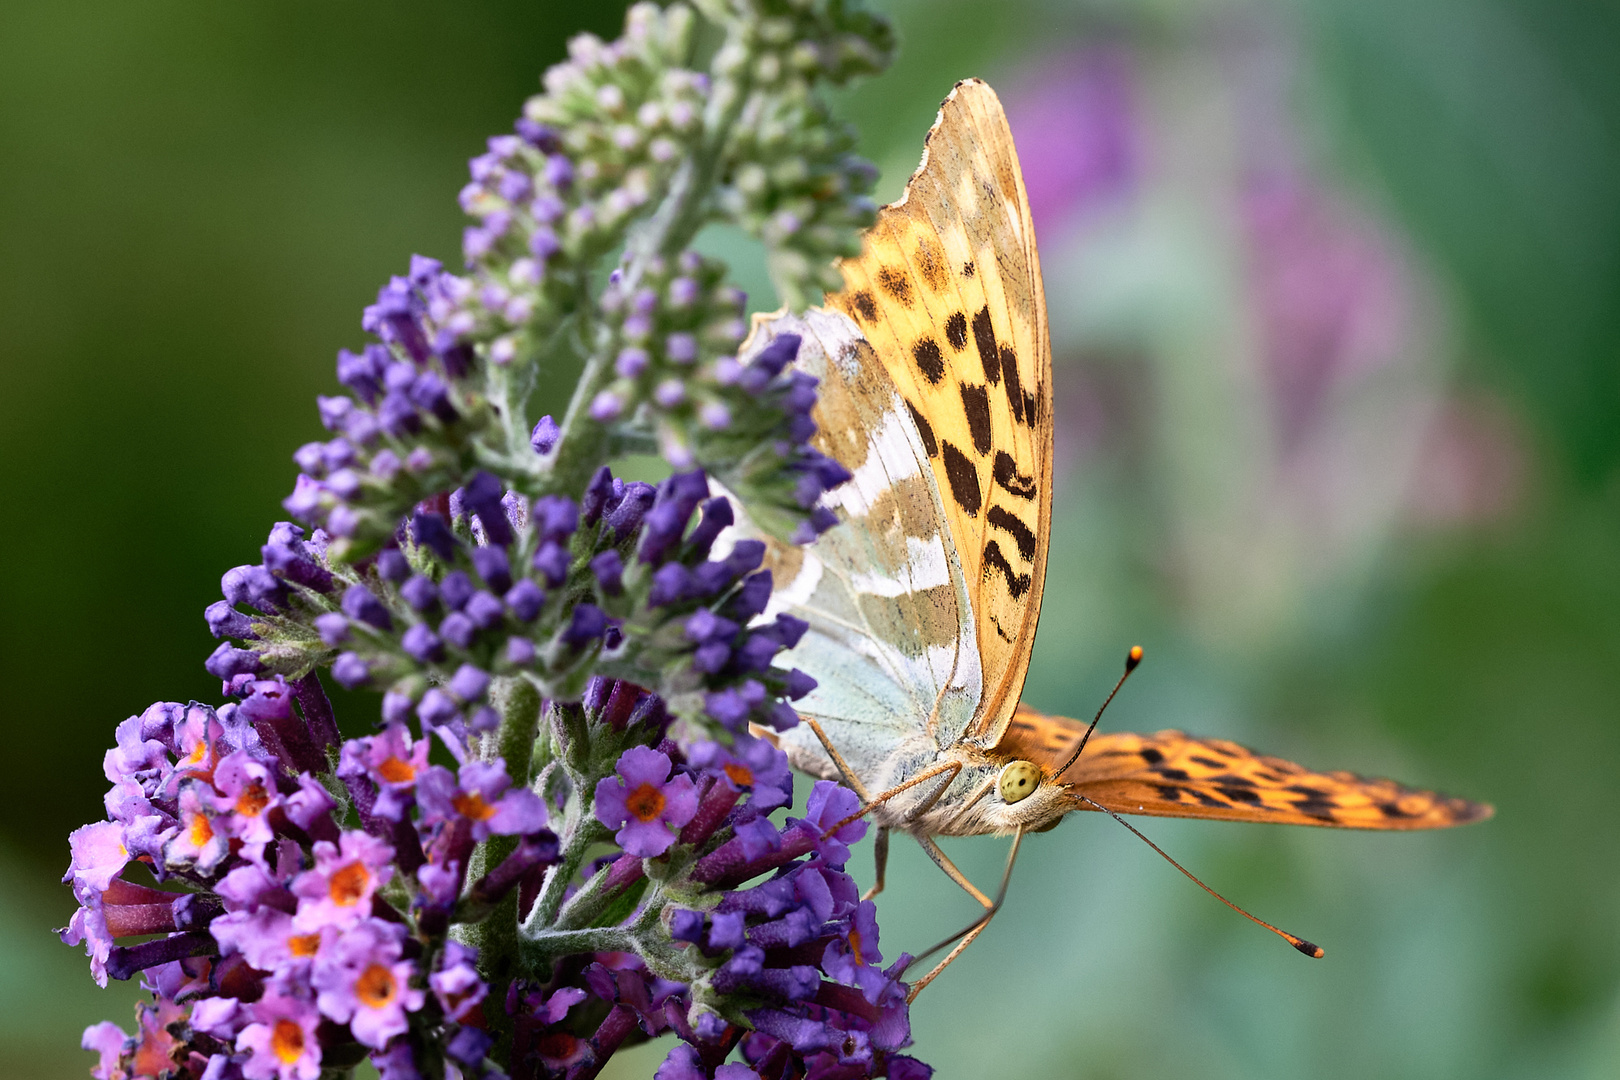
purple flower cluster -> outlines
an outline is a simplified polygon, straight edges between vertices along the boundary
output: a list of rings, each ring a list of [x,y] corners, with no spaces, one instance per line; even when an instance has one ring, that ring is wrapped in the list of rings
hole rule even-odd
[[[229,704],[159,703],[122,723],[105,761],[107,818],[73,832],[68,880],[80,905],[62,939],[85,948],[96,980],[144,978],[135,1034],[101,1023],[84,1033],[100,1080],[318,1080],[371,1060],[385,1080],[593,1077],[619,1046],[672,1030],[684,1040],[659,1071],[665,1079],[927,1077],[911,1058],[902,963],[882,967],[875,913],[841,869],[865,827],[849,791],[818,783],[803,819],[771,820],[793,801],[788,760],[767,734],[799,723],[792,705],[815,681],[775,663],[808,629],[790,614],[765,619],[774,584],[755,528],[785,544],[809,543],[837,521],[821,499],[849,473],[813,447],[816,380],[792,368],[801,341],[766,325],[745,344],[744,303],[718,263],[687,250],[701,225],[730,216],[765,238],[772,270],[794,304],[809,282],[831,285],[830,257],[855,251],[872,178],[808,89],[879,66],[893,47],[885,25],[840,3],[812,0],[768,19],[752,5],[711,5],[720,47],[697,51],[690,7],[634,5],[620,42],[579,37],[515,126],[471,163],[464,277],[420,256],[364,312],[370,345],[337,358],[344,395],[319,399],[328,438],[299,448],[297,483],[256,562],[227,571],[205,619],[219,645],[205,663]],[[526,397],[565,352],[585,362],[565,423],[529,420]],[[345,741],[317,673],[324,667],[343,688],[380,695],[376,726]],[[614,477],[612,459],[657,449],[676,471],[657,486]],[[602,290],[605,256],[625,252]],[[712,51],[706,74],[683,66]]]
[[[1062,52],[1033,64],[1007,96],[1031,212],[1042,244],[1056,246],[1077,225],[1103,207],[1129,196],[1140,180],[1147,136],[1136,100],[1138,74],[1130,51],[1112,44]]]
[[[337,375],[350,394],[320,399],[321,421],[335,437],[303,446],[295,456],[301,472],[284,506],[292,516],[325,531],[339,560],[353,560],[384,544],[410,505],[470,483],[491,447],[514,455],[523,402],[510,400],[484,365],[512,373],[540,362],[580,301],[579,275],[625,239],[627,228],[667,194],[671,178],[705,132],[704,117],[713,106],[708,76],[682,68],[694,22],[688,8],[632,7],[623,38],[608,45],[584,34],[571,45],[571,59],[546,73],[547,92],[528,101],[513,135],[495,137],[473,162],[461,204],[475,220],[463,239],[468,275],[447,274],[436,260],[414,256],[408,276],[393,278],[366,313],[362,326],[379,339],[358,352],[340,351]],[[791,353],[766,375],[759,363],[743,376],[735,355],[745,329],[742,294],[724,285],[724,265],[690,252],[630,258],[587,313],[601,377],[592,379],[582,422],[619,425],[624,436],[650,437],[675,469],[703,465],[750,503],[757,498],[784,511],[765,523],[776,534],[823,531],[827,522],[808,523],[813,500],[794,502],[767,482],[783,471],[815,472],[806,429],[813,390],[801,376],[775,380]],[[841,79],[879,62],[890,47],[879,25],[865,17],[801,12],[795,20],[822,35],[811,49],[777,37],[755,38],[753,121],[787,134],[761,142],[753,124],[727,144],[737,178],[719,201],[771,244],[771,264],[796,304],[812,298],[801,285],[837,286],[830,259],[859,251],[858,229],[871,221],[871,168],[850,155],[847,131],[828,141],[825,110],[804,104],[806,78]],[[531,493],[546,491],[543,462],[514,460]],[[780,461],[756,461],[743,450],[777,443]]]
[[[289,514],[322,527],[346,555],[370,551],[391,533],[401,512],[413,502],[461,483],[474,434],[485,421],[488,407],[468,379],[477,361],[470,338],[474,325],[465,311],[471,287],[467,281],[444,272],[437,260],[413,255],[409,276],[393,278],[365,313],[362,327],[380,339],[358,353],[341,350],[336,374],[351,395],[318,398],[321,422],[335,437],[301,447],[293,456],[300,470],[293,493],[282,502]]]
[[[847,469],[809,444],[818,429],[812,417],[818,379],[789,367],[798,354],[801,337],[762,326],[736,357],[721,357],[706,371],[715,384],[727,390],[733,417],[724,428],[704,431],[701,456],[721,483],[742,495],[756,524],[774,535],[790,537],[793,543],[809,543],[838,522],[831,510],[820,504],[822,493],[850,479]]]
[[[325,661],[343,686],[384,689],[383,720],[396,725],[412,718],[456,741],[493,730],[499,720],[488,700],[493,680],[517,675],[557,688],[593,659],[612,663],[617,674],[651,686],[690,684],[694,673],[703,696],[693,702],[724,726],[738,731],[751,719],[783,729],[798,719],[779,696],[800,697],[815,686],[805,675],[771,667],[775,654],[798,643],[805,624],[787,615],[765,626],[748,627],[769,602],[772,585],[760,540],[737,540],[722,558],[709,558],[717,537],[735,520],[729,499],[712,495],[702,472],[676,474],[658,486],[623,481],[601,468],[578,503],[553,495],[530,505],[483,472],[446,502],[449,518],[423,508],[410,519],[401,548],[387,548],[358,568],[322,562],[321,540],[305,543],[297,526],[277,525],[261,565],[234,569],[225,578],[227,599],[207,609],[213,632],[235,636],[240,644],[221,644],[206,666],[233,693],[248,692],[268,669],[294,672]]]
[[[649,917],[677,946],[656,964],[631,952],[600,952],[562,957],[550,980],[513,984],[506,1001],[515,1029],[512,1077],[589,1076],[621,1045],[672,1030],[683,1040],[658,1071],[663,1078],[792,1077],[928,1077],[931,1069],[896,1052],[910,1043],[906,989],[899,979],[909,957],[883,968],[874,904],[862,901],[842,866],[868,826],[847,820],[860,806],[855,794],[829,781],[816,783],[803,818],[775,825],[768,815],[792,799],[792,777],[784,754],[768,741],[743,734],[727,745],[703,741],[683,750],[667,738],[668,716],[647,695],[623,683],[594,686],[586,711],[636,740],[594,789],[594,819],[611,832],[623,854],[598,860],[598,869],[561,911],[560,923],[598,922],[618,897],[641,895],[635,911],[625,909],[620,926],[645,925]],[[683,879],[662,888],[724,890],[708,914],[663,899],[647,887],[646,868],[684,865]],[[748,1064],[724,1063],[735,1051]]]
[[[325,696],[313,678],[292,688],[278,678],[255,681],[242,702],[219,709],[162,702],[118,726],[118,744],[105,757],[108,820],[74,831],[67,877],[80,904],[62,939],[85,947],[98,982],[144,972],[165,1036],[146,1030],[129,1039],[107,1024],[86,1034],[104,1056],[97,1076],[146,1075],[155,1045],[167,1064],[216,1077],[316,1078],[323,1064],[387,1054],[402,1041],[452,1041],[488,989],[470,962],[474,955],[445,938],[463,890],[489,903],[557,856],[543,801],[528,788],[512,786],[501,761],[465,760],[456,771],[428,762],[427,743],[399,725],[337,747]],[[320,762],[328,748],[339,751],[342,789],[360,827],[348,827],[346,809],[314,772],[294,762],[313,751]],[[496,835],[522,838],[505,860],[468,885],[474,845]],[[137,868],[158,883],[181,883],[183,893],[142,884],[123,875]],[[151,936],[140,944],[118,945],[118,938]]]

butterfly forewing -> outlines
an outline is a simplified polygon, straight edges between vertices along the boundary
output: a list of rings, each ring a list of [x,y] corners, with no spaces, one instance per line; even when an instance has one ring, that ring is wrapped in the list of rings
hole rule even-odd
[[[1080,757],[1056,779],[1070,786],[1078,809],[1095,809],[1079,799],[1082,795],[1117,813],[1387,830],[1443,828],[1490,817],[1491,806],[1406,787],[1388,779],[1369,779],[1346,772],[1316,773],[1283,759],[1261,755],[1229,741],[1195,738],[1173,730],[1150,735],[1123,733],[1093,734]],[[1021,706],[996,751],[1035,762],[1051,775],[1068,757],[1087,726],[1069,718],[1047,716]]]
[[[860,257],[842,263],[846,289],[827,304],[853,319],[886,369],[917,428],[934,474],[967,588],[983,677],[983,697],[973,718],[959,730],[935,729],[941,746],[965,738],[989,747],[1000,737],[1017,704],[1032,647],[1042,594],[1050,517],[1051,431],[1051,372],[1044,297],[1027,198],[1004,113],[992,89],[977,80],[966,80],[946,99],[927,141],[924,159],[901,200],[881,211]]]

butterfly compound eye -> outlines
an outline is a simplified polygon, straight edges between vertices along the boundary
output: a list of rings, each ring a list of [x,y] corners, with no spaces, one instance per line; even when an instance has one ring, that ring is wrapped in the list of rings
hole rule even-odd
[[[999,793],[1004,801],[1010,804],[1019,802],[1035,792],[1041,782],[1041,771],[1037,765],[1027,760],[1014,760],[1002,769],[998,784]]]

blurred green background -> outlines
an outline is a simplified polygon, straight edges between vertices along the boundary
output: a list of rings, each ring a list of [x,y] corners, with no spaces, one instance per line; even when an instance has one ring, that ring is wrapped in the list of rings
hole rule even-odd
[[[1104,724],[1228,736],[1315,766],[1385,774],[1496,803],[1497,819],[1459,832],[1404,837],[1149,820],[1146,832],[1236,902],[1328,948],[1313,964],[1213,903],[1112,822],[1085,815],[1027,843],[1005,914],[913,1010],[918,1053],[948,1077],[1605,1077],[1620,1074],[1620,830],[1620,287],[1620,11],[1597,0],[1098,0],[1092,3],[888,2],[904,45],[893,71],[838,98],[893,197],[914,165],[937,102],[957,78],[982,74],[1003,92],[1035,202],[1057,361],[1058,493],[1045,614],[1025,699],[1050,711],[1089,714],[1135,642],[1150,656]],[[360,341],[359,310],[414,251],[454,259],[462,222],[453,197],[485,135],[503,131],[572,32],[616,33],[620,9],[602,3],[13,3],[0,7],[0,292],[0,659],[9,784],[0,841],[0,1075],[85,1076],[78,1031],[102,1017],[129,1024],[129,988],[97,992],[80,957],[49,935],[73,909],[60,877],[69,829],[100,816],[100,757],[117,721],[157,699],[215,698],[201,613],[226,567],[252,560],[292,481],[291,450],[318,433],[312,396],[332,390],[335,349]],[[885,953],[920,948],[967,922],[973,907],[910,846],[899,844],[883,911]],[[976,880],[994,882],[1005,842],[949,844]],[[650,1047],[615,1060],[618,1076],[649,1075],[662,1052]],[[772,300],[746,250],[737,267],[759,308]]]

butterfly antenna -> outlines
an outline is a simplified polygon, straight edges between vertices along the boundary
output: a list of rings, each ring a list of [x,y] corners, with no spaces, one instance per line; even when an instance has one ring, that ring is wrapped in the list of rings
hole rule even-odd
[[[1289,933],[1253,915],[1222,896],[1181,865],[1136,828],[1114,811],[1083,795],[1078,795],[1080,799],[1096,809],[1106,813],[1134,834],[1174,867],[1210,895],[1232,910],[1260,926],[1280,936],[1301,953],[1312,958],[1323,958],[1325,950],[1313,943]]]
[[[1140,663],[1144,654],[1142,647],[1134,645],[1128,653],[1123,672],[1113,689],[1099,708],[1093,720],[1080,741],[1064,763],[1053,775],[1059,777],[1077,760],[1095,729],[1105,710]]]

